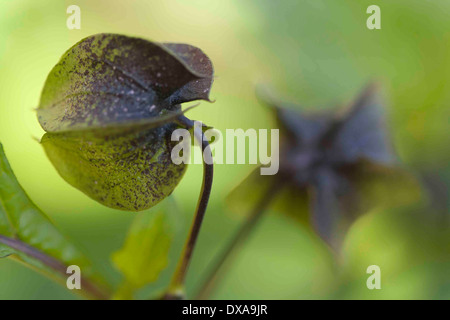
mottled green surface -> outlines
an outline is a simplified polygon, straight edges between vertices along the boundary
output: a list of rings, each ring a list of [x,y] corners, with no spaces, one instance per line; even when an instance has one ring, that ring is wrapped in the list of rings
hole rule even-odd
[[[176,125],[166,125],[160,128],[143,130],[136,133],[117,134],[104,136],[87,135],[76,133],[46,133],[41,142],[49,158],[62,177],[69,183],[82,191],[92,198],[109,207],[132,211],[139,211],[153,206],[170,194],[182,178],[186,168],[186,164],[175,165],[171,159],[171,148],[176,142],[170,141],[170,133]]]
[[[73,186],[79,189],[92,198],[109,207],[129,211],[140,211],[152,207],[170,194],[180,181],[186,168],[185,164],[175,165],[170,158],[173,144],[170,139],[172,133],[177,127],[173,122],[181,113],[180,103],[201,99],[208,100],[213,74],[212,63],[200,49],[184,44],[162,44],[116,34],[98,34],[84,39],[67,51],[50,73],[44,86],[38,111],[39,122],[48,133],[42,138],[42,144],[48,156],[62,177]]]
[[[39,122],[47,132],[57,132],[110,127],[119,124],[128,124],[150,118],[155,118],[167,112],[179,110],[181,103],[201,99],[208,100],[213,74],[212,64],[208,58],[200,49],[184,44],[165,44],[154,43],[143,39],[114,34],[98,34],[82,40],[67,51],[48,76],[42,92],[38,113]]]

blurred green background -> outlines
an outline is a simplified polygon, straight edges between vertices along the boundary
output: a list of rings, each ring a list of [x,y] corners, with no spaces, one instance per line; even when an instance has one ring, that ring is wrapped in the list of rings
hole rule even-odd
[[[392,136],[402,161],[436,190],[432,197],[425,195],[409,206],[370,213],[356,222],[346,240],[342,256],[335,260],[316,236],[283,216],[272,212],[264,219],[238,256],[229,273],[213,296],[217,299],[299,299],[329,298],[386,299],[450,299],[450,233],[448,227],[449,146],[450,74],[450,0],[347,0],[294,0],[290,1],[252,0],[213,1],[209,0],[96,1],[0,0],[0,139],[15,173],[28,194],[66,234],[76,241],[108,279],[120,284],[120,275],[109,263],[111,253],[120,248],[134,214],[109,209],[91,200],[60,178],[35,139],[43,135],[33,110],[37,105],[46,76],[65,50],[81,39],[94,33],[109,32],[139,36],[156,41],[188,43],[203,48],[215,65],[216,77],[211,97],[217,101],[212,105],[204,102],[189,115],[221,130],[228,128],[266,128],[274,126],[267,110],[256,102],[254,84],[268,81],[281,93],[308,109],[323,108],[348,103],[366,82],[375,78],[383,84]],[[242,216],[228,212],[223,200],[227,194],[253,167],[245,165],[217,165],[212,198],[188,276],[188,293],[193,293],[199,284],[207,265],[239,225]],[[72,299],[77,297],[64,288],[10,260],[0,260],[0,299]],[[179,215],[181,240],[189,228],[201,182],[201,165],[191,165],[174,195],[180,209]],[[173,244],[170,264],[156,284],[148,288],[147,293],[165,288],[181,249],[181,241]],[[381,7],[382,30],[368,30],[366,9],[372,3]],[[368,290],[366,268],[373,264],[381,266],[382,290]],[[81,7],[81,30],[68,30],[66,9],[71,3]]]

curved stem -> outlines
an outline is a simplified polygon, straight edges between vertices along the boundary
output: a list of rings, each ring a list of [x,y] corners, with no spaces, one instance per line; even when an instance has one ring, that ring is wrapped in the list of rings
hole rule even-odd
[[[194,135],[201,146],[203,157],[203,180],[200,194],[196,209],[196,211],[192,225],[186,242],[176,269],[174,273],[170,284],[168,290],[163,298],[167,300],[184,298],[184,284],[188,268],[201,226],[207,207],[211,191],[213,178],[213,167],[212,154],[208,142],[205,138],[201,127],[195,126],[193,121],[183,116],[179,116],[178,122],[185,127],[194,129]]]
[[[266,209],[278,193],[281,187],[279,179],[276,179],[269,187],[240,228],[222,252],[218,258],[213,264],[209,272],[204,281],[203,285],[197,294],[196,299],[201,300],[208,299],[211,293],[217,286],[220,281],[220,276],[222,276],[233,255],[236,255],[238,250],[254,229],[263,215]]]
[[[0,242],[15,250],[19,251],[39,261],[51,269],[62,275],[64,277],[68,277],[67,270],[67,266],[58,260],[19,240],[0,235]],[[104,300],[109,297],[104,293],[95,285],[83,277],[81,280],[82,288],[80,292],[85,296],[89,298]]]

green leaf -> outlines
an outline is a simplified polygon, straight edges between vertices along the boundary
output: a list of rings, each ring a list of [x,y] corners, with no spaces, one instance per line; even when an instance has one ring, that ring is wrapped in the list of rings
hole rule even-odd
[[[77,188],[93,199],[111,208],[130,211],[141,211],[154,206],[170,194],[180,181],[186,169],[185,164],[175,165],[171,160],[171,150],[176,143],[171,141],[171,133],[177,128],[176,119],[186,111],[182,111],[180,104],[198,99],[209,100],[209,94],[213,79],[213,66],[208,57],[198,48],[184,44],[162,44],[116,34],[97,34],[82,40],[67,51],[50,73],[44,86],[38,110],[38,120],[47,133],[42,140],[42,144],[49,158],[60,174],[68,183]]]
[[[161,272],[167,267],[169,250],[174,236],[172,225],[168,222],[171,214],[170,210],[174,211],[174,205],[170,201],[166,201],[151,211],[138,214],[131,225],[128,235],[122,248],[113,254],[112,259],[115,266],[121,271],[124,276],[124,282],[116,296],[123,298],[126,296],[131,299],[132,292],[144,286],[157,280]]]
[[[2,145],[0,143],[0,235],[13,239],[16,239],[61,262],[66,265],[76,265],[80,267],[82,271],[83,277],[99,276],[95,274],[90,262],[75,245],[70,242],[52,223],[48,218],[28,197],[16,179],[4,153]],[[21,251],[15,250],[4,244],[0,244],[0,257],[4,257],[12,254],[17,258],[31,267],[36,268],[50,275],[55,275],[54,270],[50,269],[40,261]]]

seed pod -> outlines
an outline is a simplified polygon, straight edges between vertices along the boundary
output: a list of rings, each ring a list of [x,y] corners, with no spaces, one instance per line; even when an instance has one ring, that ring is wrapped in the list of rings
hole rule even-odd
[[[171,193],[181,179],[186,169],[184,164],[174,165],[170,157],[172,147],[171,134],[177,126],[174,120],[182,114],[181,103],[197,100],[209,100],[209,94],[213,79],[213,69],[211,61],[200,49],[186,44],[162,44],[116,34],[98,34],[84,39],[68,50],[50,73],[45,83],[37,113],[39,121],[46,133],[42,139],[42,144],[49,158],[60,174],[67,182],[106,206],[123,210],[138,211],[152,207]]]

